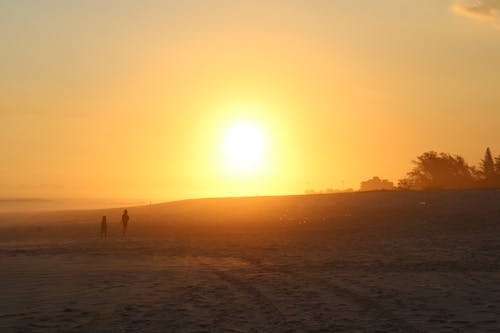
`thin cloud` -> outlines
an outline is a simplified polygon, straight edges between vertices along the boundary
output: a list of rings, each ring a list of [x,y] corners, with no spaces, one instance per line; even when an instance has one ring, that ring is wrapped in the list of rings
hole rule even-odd
[[[451,9],[456,13],[460,15],[479,20],[488,21],[492,22],[497,28],[500,27],[500,22],[498,21],[500,9],[500,0],[475,0],[464,4],[463,2],[454,4]]]

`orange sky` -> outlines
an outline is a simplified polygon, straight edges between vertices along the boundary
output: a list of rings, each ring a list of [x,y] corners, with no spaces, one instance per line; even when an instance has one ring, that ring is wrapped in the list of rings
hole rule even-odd
[[[48,197],[137,198],[156,201],[205,196],[302,193],[306,188],[359,187],[359,182],[375,175],[395,181],[409,169],[413,158],[424,151],[435,150],[461,154],[471,163],[477,163],[487,146],[500,155],[498,127],[500,123],[500,32],[496,16],[498,8],[488,2],[421,1],[407,2],[389,0],[357,1],[204,1],[185,0],[181,3],[160,1],[10,2],[0,3],[0,120],[2,124],[0,154],[0,197],[30,196]],[[224,133],[233,124],[243,120],[257,124],[265,134],[267,153],[262,170],[253,174],[236,177],[225,172],[220,152]]]

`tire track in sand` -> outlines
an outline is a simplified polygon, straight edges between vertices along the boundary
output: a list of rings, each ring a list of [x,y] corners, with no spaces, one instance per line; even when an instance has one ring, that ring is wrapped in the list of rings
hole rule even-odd
[[[331,276],[324,277],[324,273],[321,273],[321,267],[311,267],[307,266],[291,268],[289,265],[283,264],[275,265],[264,263],[258,260],[245,258],[239,258],[248,262],[254,266],[257,272],[272,274],[275,273],[286,274],[300,286],[300,281],[308,281],[318,286],[323,286],[322,290],[318,290],[323,297],[329,299],[337,299],[339,298],[351,301],[355,305],[361,310],[361,314],[379,325],[383,322],[391,324],[391,327],[386,326],[381,329],[385,330],[415,333],[425,332],[424,330],[413,325],[413,324],[402,318],[385,306],[366,293],[353,286],[355,284],[344,278],[333,281]],[[317,273],[308,273],[306,272],[319,272]],[[325,293],[329,294],[326,297]],[[330,310],[335,313],[333,309]]]
[[[338,282],[334,282],[329,280],[324,282],[328,290],[333,292],[334,295],[349,299],[359,306],[364,313],[373,318],[376,319],[377,323],[384,322],[390,323],[391,327],[384,327],[383,329],[395,330],[399,332],[420,333],[425,331],[416,327],[407,321],[397,315],[392,311],[367,295],[363,295],[360,291],[357,291],[353,288],[347,287]],[[348,283],[350,282],[346,281],[344,282]]]
[[[226,270],[213,270],[213,272],[218,278],[227,283],[239,292],[244,294],[246,300],[252,303],[252,307],[259,309],[262,315],[270,326],[272,332],[288,332],[307,331],[302,327],[300,327],[295,324],[288,321],[286,317],[272,301],[260,291],[250,283],[230,272]]]

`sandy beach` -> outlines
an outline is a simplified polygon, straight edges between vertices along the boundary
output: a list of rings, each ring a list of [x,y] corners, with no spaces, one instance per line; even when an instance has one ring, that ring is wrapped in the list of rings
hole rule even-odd
[[[0,1],[0,333],[82,333],[163,332],[180,333],[481,332],[500,333],[500,0],[384,1],[184,0],[148,1],[98,0],[76,1]]]
[[[500,191],[438,191],[434,192],[378,192],[303,196],[191,200],[143,207],[129,207],[131,218],[129,235],[121,239],[119,220],[120,208],[108,210],[2,214],[0,238],[1,286],[0,331],[7,332],[498,332],[500,324]],[[101,215],[107,215],[110,223],[108,240],[99,240],[99,223]]]

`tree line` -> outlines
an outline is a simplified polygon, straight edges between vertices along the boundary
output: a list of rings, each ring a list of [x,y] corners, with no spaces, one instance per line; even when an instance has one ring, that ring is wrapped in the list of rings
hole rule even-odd
[[[407,174],[405,178],[398,181],[398,189],[415,190],[438,189],[463,189],[486,188],[500,188],[500,155],[494,158],[489,147],[487,148],[483,158],[477,167],[469,165],[462,156],[445,153],[438,153],[434,151],[425,152],[419,156],[413,162],[414,166]]]

